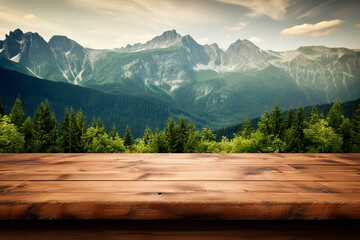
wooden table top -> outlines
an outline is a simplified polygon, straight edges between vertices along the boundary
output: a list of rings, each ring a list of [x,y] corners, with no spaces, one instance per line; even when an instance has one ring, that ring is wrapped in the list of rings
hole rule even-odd
[[[0,154],[0,219],[150,219],[155,220],[182,219],[264,220],[311,219],[360,219],[360,154]]]

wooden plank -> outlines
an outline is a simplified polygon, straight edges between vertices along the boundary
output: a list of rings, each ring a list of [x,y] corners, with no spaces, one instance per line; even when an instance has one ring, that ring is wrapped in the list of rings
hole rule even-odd
[[[252,220],[287,219],[339,219],[349,217],[356,219],[360,219],[360,194],[316,193],[232,193],[226,194],[189,192],[184,199],[184,194],[171,193],[163,194],[151,193],[139,194],[117,193],[78,193],[74,194],[64,193],[14,193],[0,194],[0,219],[140,219],[192,219],[197,218],[208,219],[239,220],[243,219]]]
[[[192,219],[196,218],[215,219],[336,219],[342,218],[360,219],[360,194],[359,190],[360,176],[359,172],[360,154],[0,154],[0,219],[67,219],[71,218],[80,219]]]
[[[162,194],[173,193],[206,192],[214,192],[220,194],[227,193],[262,192],[266,193],[270,192],[279,193],[327,193],[332,191],[329,188],[321,184],[314,182],[300,182],[278,181],[187,181],[183,182],[163,181],[57,181],[55,185],[53,181],[27,181],[25,182],[19,182],[9,191],[13,192],[26,193],[44,192],[53,193],[80,193],[97,192],[120,193],[135,193],[139,194],[150,193],[164,193]],[[0,181],[0,185],[6,185],[14,182],[4,182]]]
[[[359,181],[355,182],[321,182],[323,181],[319,182],[318,183],[330,189],[331,191],[345,193],[360,193],[360,183]]]
[[[26,166],[18,164],[12,164],[2,165],[0,172],[13,172],[26,170],[28,172],[95,172],[103,171],[124,172],[130,173],[139,172],[145,173],[150,172],[197,172],[201,171],[212,172],[250,172],[273,171],[281,172],[284,171],[295,171],[304,172],[287,165],[273,165],[269,164],[265,165],[247,165],[243,164],[239,165],[219,164],[200,164],[194,165],[174,164],[170,165],[160,164],[122,164],[124,163],[116,164],[112,163],[104,164],[93,164],[79,163],[75,164],[71,163],[60,166],[56,164],[36,164]],[[352,170],[356,172],[356,169]]]
[[[18,186],[23,184],[26,182],[24,181],[0,181],[0,193],[5,192],[12,190]]]
[[[0,154],[0,164],[9,163],[27,164],[40,163],[52,163],[67,164],[73,161],[77,162],[96,163],[114,163],[119,162],[136,163],[167,164],[165,165],[178,164],[202,164],[207,163],[240,164],[338,164],[359,165],[360,158],[360,154],[87,154],[85,159],[82,154],[37,154],[29,154],[25,157],[20,154]]]
[[[240,173],[228,172],[161,172],[135,173],[107,171],[99,172],[42,172],[20,171],[14,172],[5,172],[0,175],[0,181],[11,180],[21,181],[34,180],[91,180],[95,181],[108,180],[152,180],[175,181],[191,181],[222,180],[266,180],[270,181],[277,180],[306,181],[360,181],[360,175],[354,172],[349,172],[346,174],[331,172],[303,173],[297,171],[277,172],[261,171],[263,172],[244,172]]]

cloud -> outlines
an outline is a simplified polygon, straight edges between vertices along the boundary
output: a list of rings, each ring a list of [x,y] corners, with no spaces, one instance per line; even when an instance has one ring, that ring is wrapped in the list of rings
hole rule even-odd
[[[262,42],[262,40],[260,38],[256,37],[252,37],[248,39],[250,41],[255,44]]]
[[[337,30],[337,26],[338,26],[345,21],[338,19],[334,19],[336,20],[324,21],[314,24],[308,24],[306,23],[302,25],[296,25],[290,28],[284,29],[282,30],[280,34],[284,35],[293,36],[306,36],[315,37],[324,36],[329,34]]]
[[[356,27],[360,28],[360,22],[359,24],[355,24],[355,28]]]
[[[239,6],[247,8],[251,10],[247,15],[247,16],[254,17],[267,16],[275,20],[281,20],[284,16],[286,12],[286,9],[290,6],[296,1],[294,0],[215,0],[215,1],[227,4],[230,4]]]
[[[184,1],[172,0],[94,0],[67,0],[67,2],[73,6],[83,9],[97,12],[121,22],[127,23],[133,25],[133,24],[160,29],[177,28],[197,24],[202,24],[213,23],[223,21],[212,12],[203,11],[202,1],[182,0]]]
[[[23,15],[23,19],[28,20],[26,21],[30,21],[36,23],[37,23],[42,21],[39,17],[33,14],[28,14],[24,16]]]
[[[62,27],[56,24],[50,22],[34,14],[27,12],[20,11],[0,5],[0,34],[7,34],[16,28],[20,28],[24,31],[41,32],[43,37],[47,38],[51,38],[50,32],[54,32],[54,30],[58,31],[62,31],[63,29]]]
[[[245,29],[248,25],[250,23],[246,22],[238,22],[237,25],[233,26],[227,26],[226,25],[225,30],[230,31],[241,31]]]

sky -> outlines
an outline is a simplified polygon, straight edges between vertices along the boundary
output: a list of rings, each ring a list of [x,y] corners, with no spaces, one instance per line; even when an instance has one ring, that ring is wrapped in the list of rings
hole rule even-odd
[[[184,35],[190,34],[199,44],[206,44],[217,43],[220,47],[225,49],[238,39],[248,39],[264,50],[272,50],[279,51],[296,49],[301,46],[320,45],[331,47],[344,47],[354,49],[360,49],[360,0],[352,0],[0,0],[0,39],[4,39],[6,34],[18,28],[25,32],[37,32],[47,41],[54,35],[65,35],[86,47],[98,49],[112,49],[136,43],[143,43],[162,33],[167,30],[175,29],[179,34]]]

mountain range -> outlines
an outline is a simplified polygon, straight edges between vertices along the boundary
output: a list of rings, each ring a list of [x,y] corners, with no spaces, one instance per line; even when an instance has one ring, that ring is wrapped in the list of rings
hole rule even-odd
[[[320,46],[308,46],[289,51],[280,51],[263,50],[248,40],[238,40],[230,45],[225,51],[216,44],[206,45],[198,44],[190,35],[182,36],[174,30],[167,31],[143,44],[139,43],[116,49],[100,50],[86,48],[65,36],[54,36],[47,42],[37,33],[24,33],[18,28],[0,41],[0,67],[17,71],[39,78],[62,82],[99,90],[109,94],[128,94],[139,95],[165,102],[175,108],[188,113],[215,128],[237,123],[247,118],[257,117],[276,103],[282,108],[295,107],[300,103],[306,105],[328,103],[338,98],[343,101],[349,101],[360,97],[360,51],[344,48],[331,48]]]

